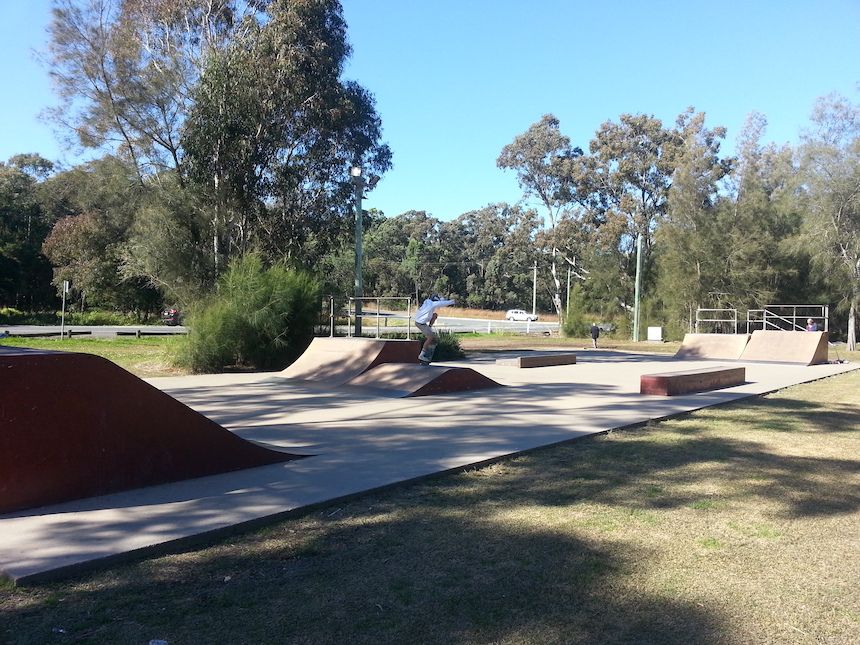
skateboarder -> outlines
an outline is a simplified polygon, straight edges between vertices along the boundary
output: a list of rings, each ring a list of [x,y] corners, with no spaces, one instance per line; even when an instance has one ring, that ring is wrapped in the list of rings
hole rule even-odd
[[[419,362],[425,365],[429,365],[432,360],[436,347],[439,341],[438,335],[432,326],[437,318],[436,310],[440,308],[454,304],[455,300],[444,300],[435,294],[424,301],[417,311],[415,317],[415,321],[416,327],[425,335],[425,340],[418,358]]]

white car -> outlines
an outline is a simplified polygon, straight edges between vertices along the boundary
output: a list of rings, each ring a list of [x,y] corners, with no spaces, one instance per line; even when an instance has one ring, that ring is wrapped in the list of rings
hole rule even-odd
[[[531,314],[521,309],[512,309],[507,311],[505,316],[506,320],[511,321],[537,321],[539,317],[535,314]]]

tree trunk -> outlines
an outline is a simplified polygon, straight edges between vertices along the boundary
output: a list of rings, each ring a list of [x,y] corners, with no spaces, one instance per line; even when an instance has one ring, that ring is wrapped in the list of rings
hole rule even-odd
[[[560,286],[561,284],[558,275],[556,263],[557,254],[557,250],[553,245],[551,267],[551,274],[555,290],[553,296],[553,303],[557,314],[559,327],[563,324],[563,320],[560,293]]]
[[[857,296],[853,295],[850,307],[848,323],[847,338],[847,351],[856,351],[856,328],[855,321],[857,305]]]
[[[856,318],[858,303],[860,300],[860,260],[854,262],[851,290],[851,295],[848,324],[847,339],[847,351],[856,351]]]

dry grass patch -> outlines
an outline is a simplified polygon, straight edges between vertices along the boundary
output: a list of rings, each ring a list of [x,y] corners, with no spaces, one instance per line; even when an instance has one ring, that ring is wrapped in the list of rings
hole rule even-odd
[[[0,591],[0,640],[12,643],[81,642],[141,643],[159,637],[174,643],[240,642],[245,643],[631,643],[860,643],[860,540],[860,373],[856,372],[754,399],[529,453],[490,466],[336,504],[258,532],[194,552],[151,559],[69,582]]]

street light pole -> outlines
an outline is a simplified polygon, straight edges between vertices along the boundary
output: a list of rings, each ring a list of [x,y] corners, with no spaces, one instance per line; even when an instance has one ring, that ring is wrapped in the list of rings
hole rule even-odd
[[[362,268],[363,252],[362,246],[363,236],[363,225],[362,200],[364,185],[364,180],[361,167],[356,166],[351,169],[350,173],[355,189],[355,273],[354,286],[355,308],[355,336],[362,336],[362,312],[363,280]]]

